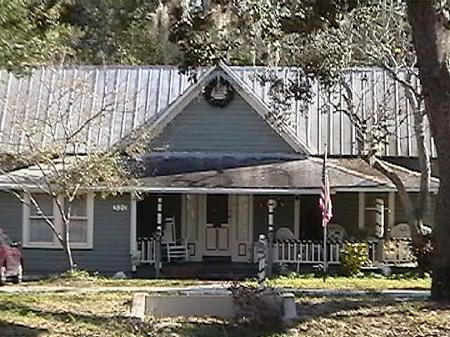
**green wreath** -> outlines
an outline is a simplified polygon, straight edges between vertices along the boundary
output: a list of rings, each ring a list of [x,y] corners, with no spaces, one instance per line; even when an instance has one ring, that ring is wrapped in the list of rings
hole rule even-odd
[[[205,86],[203,94],[206,100],[211,106],[216,107],[223,108],[227,106],[234,96],[234,89],[230,83],[224,79],[220,77],[221,78],[214,78]],[[222,85],[226,87],[226,93],[224,99],[217,99],[212,96],[212,92],[217,85]]]

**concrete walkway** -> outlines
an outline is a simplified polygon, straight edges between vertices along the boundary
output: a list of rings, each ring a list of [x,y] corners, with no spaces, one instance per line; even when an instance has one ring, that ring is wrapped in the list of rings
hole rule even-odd
[[[106,286],[81,287],[71,286],[47,286],[7,285],[0,288],[0,293],[89,293],[112,292],[130,292],[171,293],[208,294],[213,295],[228,293],[227,284],[222,282],[209,284],[181,287],[160,287]],[[311,296],[320,297],[324,296],[335,297],[377,296],[394,298],[417,299],[427,299],[430,295],[430,291],[424,290],[399,290],[395,289],[377,290],[330,289],[314,289],[292,288],[279,288],[280,291],[293,293],[300,296]]]

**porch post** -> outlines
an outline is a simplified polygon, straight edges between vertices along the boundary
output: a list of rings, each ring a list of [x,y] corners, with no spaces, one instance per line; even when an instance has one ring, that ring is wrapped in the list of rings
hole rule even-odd
[[[385,213],[384,200],[381,198],[376,198],[376,235],[378,239],[377,244],[377,260],[382,263],[384,259],[384,241],[385,217]]]
[[[275,210],[277,204],[276,200],[272,199],[269,199],[267,203],[268,209],[268,248],[267,253],[268,251],[267,268],[267,275],[269,278],[272,274],[273,270],[273,252],[274,220],[274,208]]]
[[[396,192],[389,192],[388,199],[388,227],[389,229],[395,226],[395,202]]]
[[[359,192],[358,195],[358,229],[361,230],[365,227],[365,213],[366,209],[365,204],[365,192]]]
[[[296,195],[295,197],[294,212],[294,235],[295,239],[299,240],[300,238],[300,195]]]
[[[155,258],[155,274],[156,278],[159,278],[161,269],[161,247],[162,225],[162,198],[158,196],[157,201],[157,222],[156,237]]]
[[[130,208],[130,254],[132,266],[132,271],[134,272],[136,271],[136,267],[139,262],[137,252],[138,254],[137,243],[137,206],[136,197],[134,193],[131,193]]]

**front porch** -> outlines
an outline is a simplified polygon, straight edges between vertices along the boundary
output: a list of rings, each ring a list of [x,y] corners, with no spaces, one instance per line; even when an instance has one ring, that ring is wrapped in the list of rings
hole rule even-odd
[[[248,265],[248,270],[255,270],[254,265],[256,259],[254,245],[260,234],[268,235],[268,215],[267,200],[277,200],[277,206],[274,212],[274,241],[271,246],[274,264],[290,264],[292,269],[301,269],[303,265],[319,265],[324,261],[320,211],[318,207],[318,195],[316,191],[301,194],[206,194],[202,193],[182,194],[146,194],[142,200],[136,201],[137,216],[136,245],[140,265],[155,265],[155,234],[158,224],[162,225],[161,251],[163,268],[172,270],[172,277],[186,268],[181,264],[188,262],[193,266],[205,265],[200,268],[189,268],[195,274],[204,274],[208,267],[214,275],[213,266],[232,264],[236,266]],[[334,216],[327,246],[327,260],[330,265],[336,266],[340,265],[340,254],[345,242],[366,242],[369,262],[367,268],[382,265],[397,266],[414,266],[414,258],[410,249],[410,243],[407,231],[399,236],[399,225],[404,230],[404,215],[399,208],[395,192],[339,192],[332,195]],[[377,206],[382,201],[385,214],[381,217],[382,227],[380,231],[380,216]]]
[[[348,241],[327,242],[327,260],[328,264],[336,266],[340,264],[340,254],[346,243],[363,243],[367,245],[367,255],[369,263],[364,267],[369,268],[373,268],[377,266],[404,267],[416,267],[415,259],[410,246],[412,241],[405,239],[390,239],[388,240]],[[277,240],[272,244],[273,258],[274,264],[293,264],[297,266],[297,270],[303,265],[316,265],[323,264],[324,260],[323,249],[323,242],[308,240]],[[156,242],[154,238],[142,238],[138,240],[139,258],[139,264],[155,265],[155,256]],[[162,263],[175,265],[180,269],[180,264],[189,262],[204,269],[212,266],[216,269],[218,265],[228,267],[231,260],[223,259],[216,261],[207,260],[200,262],[191,262],[188,255],[186,258],[169,261],[166,257]],[[256,263],[256,250],[253,251],[254,260],[246,264],[252,264]],[[235,262],[236,266],[238,265],[242,266],[244,263]],[[255,271],[255,268],[249,268]]]

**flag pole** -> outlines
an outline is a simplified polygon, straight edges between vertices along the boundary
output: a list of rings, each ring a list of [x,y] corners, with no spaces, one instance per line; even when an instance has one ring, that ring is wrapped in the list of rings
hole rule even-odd
[[[322,218],[323,238],[323,266],[324,270],[323,271],[323,280],[325,283],[326,279],[328,270],[327,247],[327,221],[326,219],[323,215]],[[326,170],[327,150],[327,143],[324,144],[325,149],[324,160],[324,170]]]
[[[325,282],[327,275],[328,270],[327,251],[327,225],[325,224],[325,220],[322,220],[323,232],[323,265],[324,269],[323,273],[323,281]]]

